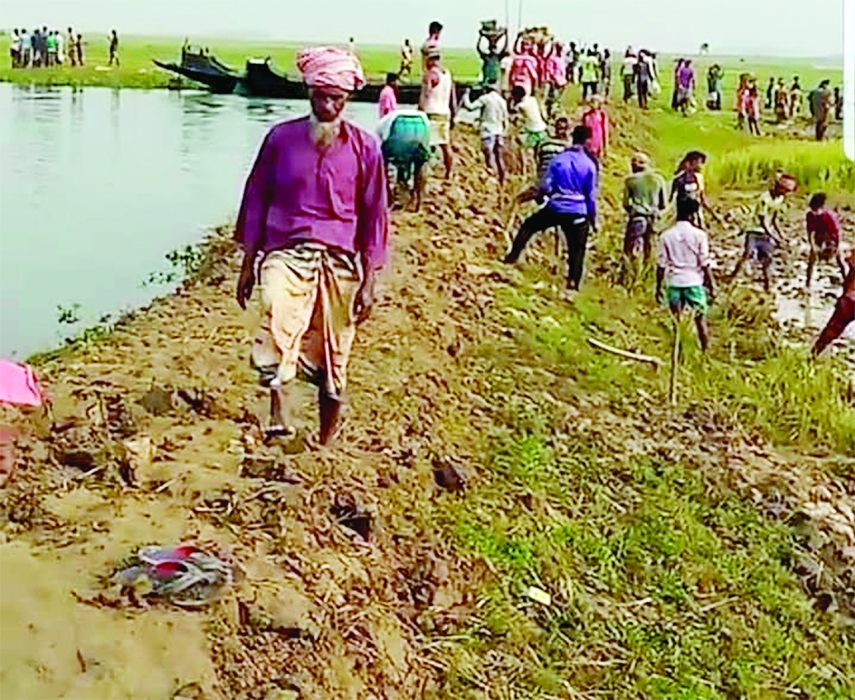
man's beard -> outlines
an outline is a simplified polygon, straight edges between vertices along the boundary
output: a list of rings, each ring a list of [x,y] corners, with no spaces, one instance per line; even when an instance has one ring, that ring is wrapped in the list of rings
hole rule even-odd
[[[341,118],[339,117],[332,121],[327,122],[318,120],[313,114],[311,122],[312,124],[311,134],[313,142],[318,146],[327,147],[332,144],[339,134],[341,129]]]

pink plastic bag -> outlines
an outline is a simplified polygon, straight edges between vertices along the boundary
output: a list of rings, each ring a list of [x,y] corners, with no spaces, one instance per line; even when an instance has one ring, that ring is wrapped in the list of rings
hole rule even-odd
[[[0,402],[32,406],[42,406],[42,396],[34,373],[31,367],[15,363],[4,359],[0,359]]]

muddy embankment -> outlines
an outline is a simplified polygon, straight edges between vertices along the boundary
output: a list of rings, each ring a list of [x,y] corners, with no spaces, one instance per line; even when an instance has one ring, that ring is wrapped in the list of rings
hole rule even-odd
[[[2,492],[2,691],[7,697],[286,698],[394,698],[443,697],[449,637],[478,614],[479,595],[497,577],[485,561],[463,557],[450,540],[449,513],[466,505],[467,487],[495,479],[483,463],[484,437],[492,426],[507,423],[514,394],[549,398],[567,440],[597,441],[617,460],[657,453],[699,469],[716,470],[776,519],[798,514],[806,531],[804,561],[794,563],[828,609],[853,613],[855,522],[844,479],[832,479],[805,456],[781,457],[740,428],[701,406],[675,414],[647,396],[618,414],[599,396],[580,396],[565,378],[543,367],[531,367],[497,308],[497,293],[513,287],[522,273],[500,266],[506,221],[498,202],[497,185],[482,174],[472,134],[457,138],[458,172],[452,185],[432,180],[422,214],[397,213],[394,218],[395,256],[372,317],[361,330],[351,366],[351,411],[338,445],[319,451],[298,440],[272,448],[263,447],[258,419],[266,400],[247,361],[257,313],[240,311],[233,298],[237,257],[225,232],[208,242],[203,270],[177,293],[124,320],[109,337],[72,348],[37,368],[54,405],[55,426],[11,414],[5,418],[22,426],[20,467]],[[210,542],[237,564],[239,579],[224,598],[199,612],[135,602],[117,591],[106,578],[123,558],[144,543]],[[545,239],[528,257],[544,264],[553,244]],[[543,284],[543,294],[555,296],[554,277]],[[482,358],[486,341],[502,357]],[[316,425],[308,413],[304,433]]]

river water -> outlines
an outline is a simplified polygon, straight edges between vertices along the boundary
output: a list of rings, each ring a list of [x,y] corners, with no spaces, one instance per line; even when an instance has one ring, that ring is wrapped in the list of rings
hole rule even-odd
[[[305,113],[306,103],[212,95],[206,92],[188,92],[20,87],[0,83],[0,356],[24,359],[29,353],[54,347],[69,330],[58,323],[59,309],[78,305],[79,327],[95,323],[101,316],[142,305],[164,290],[142,285],[152,272],[166,269],[165,253],[200,239],[207,229],[234,219],[245,179],[265,132],[272,124]],[[368,127],[375,123],[375,105],[353,104],[348,107],[352,119]]]

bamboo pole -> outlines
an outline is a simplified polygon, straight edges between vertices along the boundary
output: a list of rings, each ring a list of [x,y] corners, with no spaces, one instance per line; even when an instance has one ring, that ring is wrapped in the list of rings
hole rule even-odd
[[[659,358],[616,348],[608,345],[594,338],[589,338],[588,342],[594,347],[617,356],[653,365],[658,368],[665,363]]]
[[[672,352],[670,371],[669,400],[671,406],[676,406],[677,402],[677,375],[680,347],[680,324],[679,317],[674,316],[674,342]]]

